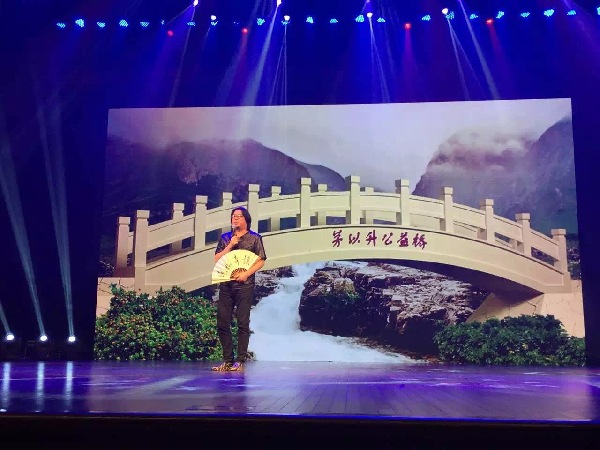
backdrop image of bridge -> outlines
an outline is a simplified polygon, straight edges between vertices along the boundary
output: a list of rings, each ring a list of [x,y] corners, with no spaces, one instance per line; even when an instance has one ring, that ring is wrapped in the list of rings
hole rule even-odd
[[[149,225],[150,210],[138,210],[134,218],[120,217],[117,224],[114,277],[99,278],[97,315],[109,309],[110,285],[115,284],[151,295],[161,288],[178,286],[190,292],[210,285],[216,239],[221,232],[229,231],[232,206],[246,206],[253,217],[253,228],[261,227],[268,258],[264,270],[303,263],[338,260],[391,260],[448,274],[492,293],[473,315],[473,320],[526,313],[553,314],[562,321],[570,334],[583,335],[581,284],[569,276],[565,229],[553,229],[551,238],[530,228],[530,214],[525,212],[517,214],[514,221],[495,215],[493,199],[482,199],[479,209],[453,202],[453,187],[444,187],[439,199],[411,195],[409,180],[397,180],[395,193],[376,192],[372,187],[360,187],[360,176],[348,176],[346,180],[348,190],[339,192],[329,191],[324,183],[313,187],[311,178],[301,178],[299,194],[281,195],[281,187],[271,186],[271,196],[259,198],[260,185],[248,185],[248,201],[232,204],[232,193],[223,192],[221,206],[207,209],[207,196],[197,196],[193,214],[183,215],[184,203],[173,203],[172,219]]]

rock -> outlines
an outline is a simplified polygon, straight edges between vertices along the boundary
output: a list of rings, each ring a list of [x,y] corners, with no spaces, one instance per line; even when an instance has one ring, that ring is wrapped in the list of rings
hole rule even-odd
[[[435,353],[432,337],[442,326],[464,322],[483,301],[488,294],[468,284],[431,272],[385,263],[370,262],[354,267],[340,267],[334,262],[315,272],[314,276],[307,282],[300,301],[300,329],[345,336],[360,336],[378,339],[383,343],[392,344],[399,350],[424,354]]]

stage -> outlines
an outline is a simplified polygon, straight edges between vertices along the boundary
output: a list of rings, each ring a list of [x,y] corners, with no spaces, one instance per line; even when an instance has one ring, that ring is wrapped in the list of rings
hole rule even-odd
[[[211,363],[185,362],[3,362],[0,392],[0,430],[5,438],[16,441],[36,441],[108,443],[117,435],[120,443],[165,443],[188,436],[234,439],[241,437],[275,445],[279,438],[290,440],[289,444],[308,443],[311,437],[337,436],[339,444],[364,446],[370,443],[394,447],[401,439],[418,447],[420,442],[428,447],[466,444],[471,440],[479,440],[488,447],[515,439],[534,439],[538,442],[593,444],[588,438],[600,420],[600,369],[572,368],[450,366],[428,363],[403,365],[315,362],[254,362],[247,363],[244,372],[211,372]]]

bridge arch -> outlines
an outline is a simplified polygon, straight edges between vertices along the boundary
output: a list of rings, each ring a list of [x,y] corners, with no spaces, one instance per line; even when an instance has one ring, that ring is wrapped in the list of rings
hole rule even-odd
[[[115,277],[130,278],[136,290],[149,293],[176,285],[190,291],[209,285],[216,242],[208,242],[206,233],[230,230],[230,209],[235,206],[246,206],[252,215],[254,223],[265,220],[267,229],[263,234],[268,257],[265,269],[316,261],[354,259],[393,260],[404,261],[410,264],[432,264],[451,269],[485,289],[514,289],[537,293],[570,292],[571,280],[567,267],[566,229],[554,229],[551,237],[531,229],[529,213],[517,214],[514,221],[494,214],[492,199],[482,199],[479,209],[454,203],[452,187],[444,187],[438,199],[411,195],[408,180],[397,180],[395,193],[376,192],[370,187],[361,188],[358,175],[346,178],[347,191],[331,193],[323,183],[313,187],[311,178],[301,178],[299,194],[281,195],[281,187],[273,186],[269,197],[259,198],[259,185],[249,184],[247,202],[232,203],[232,193],[223,193],[221,206],[207,210],[207,196],[197,196],[194,213],[183,216],[184,204],[174,203],[172,219],[152,225],[148,224],[149,210],[137,210],[132,225],[130,217],[120,217],[117,226]],[[154,259],[148,259],[148,251],[167,248],[167,254]],[[281,229],[282,218],[295,220],[295,228]],[[182,242],[191,237],[191,247],[184,248]]]

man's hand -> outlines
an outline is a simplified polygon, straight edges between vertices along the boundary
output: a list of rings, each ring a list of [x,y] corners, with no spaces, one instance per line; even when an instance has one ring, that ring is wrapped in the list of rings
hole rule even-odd
[[[238,236],[234,235],[233,235],[230,242],[229,241],[228,247],[231,249],[239,243],[240,239]]]
[[[248,280],[249,275],[247,271],[242,271],[240,270],[232,275],[232,279],[239,282],[244,282]]]

